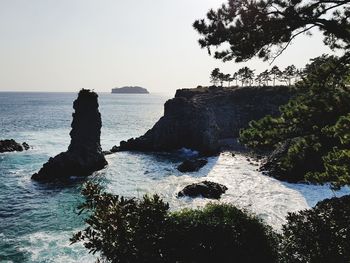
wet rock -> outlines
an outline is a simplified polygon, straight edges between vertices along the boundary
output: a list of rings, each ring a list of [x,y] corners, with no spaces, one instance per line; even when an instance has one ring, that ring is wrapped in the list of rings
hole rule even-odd
[[[204,159],[194,159],[192,160],[186,160],[181,164],[177,167],[178,170],[183,173],[188,172],[194,172],[198,171],[204,166],[208,163],[208,161]]]
[[[25,142],[23,143],[22,144],[22,145],[24,149],[25,150],[29,150],[30,146]]]
[[[120,151],[119,147],[117,146],[113,146],[110,151],[110,152],[115,153]]]
[[[73,114],[73,120],[71,125],[72,129],[70,133],[71,138],[71,142],[66,152],[61,153],[54,158],[50,158],[48,162],[44,164],[40,171],[32,176],[32,179],[40,181],[45,181],[66,180],[73,176],[81,177],[90,175],[95,171],[103,169],[107,164],[100,145],[100,138],[102,122],[100,113],[98,109],[98,95],[94,92],[82,89],[79,93],[78,97],[74,102],[73,107],[75,111]]]
[[[28,150],[30,148],[28,144],[25,142],[22,144],[19,143],[12,139],[8,140],[0,140],[0,153],[9,152],[20,151],[20,152],[24,150]]]
[[[202,197],[212,199],[218,199],[222,196],[221,195],[225,193],[228,188],[224,185],[208,181],[204,181],[202,182],[193,184],[186,186],[183,190],[178,193],[178,197],[182,197],[186,196],[194,198],[197,197]]]

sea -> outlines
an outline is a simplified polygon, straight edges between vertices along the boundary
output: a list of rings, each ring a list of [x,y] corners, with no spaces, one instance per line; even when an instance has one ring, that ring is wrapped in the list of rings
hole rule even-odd
[[[258,171],[259,163],[239,153],[224,152],[217,156],[208,158],[208,164],[198,172],[181,174],[176,168],[183,160],[197,154],[190,149],[180,149],[171,153],[154,153],[120,152],[106,157],[109,164],[106,168],[95,173],[85,180],[72,180],[72,184],[64,185],[34,182],[30,179],[32,174],[39,170],[48,159],[67,149],[70,142],[69,135],[73,109],[72,105],[77,93],[40,93],[0,92],[0,139],[14,139],[19,142],[27,142],[32,148],[27,151],[0,154],[0,262],[95,262],[96,256],[89,254],[82,244],[71,245],[69,239],[73,234],[85,227],[84,219],[78,214],[77,207],[82,201],[80,192],[83,184],[90,180],[100,183],[106,191],[123,196],[140,198],[145,194],[157,193],[168,203],[172,211],[184,208],[199,208],[210,202],[229,203],[256,215],[279,232],[288,213],[313,207],[318,201],[335,196],[350,194],[350,189],[346,187],[337,192],[331,191],[328,185],[321,186],[302,184],[290,184],[278,181],[265,175]],[[99,102],[103,125],[101,137],[102,150],[108,150],[121,141],[144,134],[163,114],[163,105],[172,95],[160,94],[119,94],[99,93]],[[187,184],[208,180],[226,185],[228,189],[219,201],[214,201],[203,198],[176,198],[177,193]]]

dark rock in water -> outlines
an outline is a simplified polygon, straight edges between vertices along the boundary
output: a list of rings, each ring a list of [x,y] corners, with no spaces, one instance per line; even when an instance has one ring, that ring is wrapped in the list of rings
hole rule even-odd
[[[25,150],[29,150],[30,146],[25,142],[23,143],[22,144],[22,145],[24,149]]]
[[[216,183],[208,181],[202,181],[204,182],[192,184],[187,186],[181,191],[178,193],[178,197],[182,197],[186,196],[193,197],[199,197],[201,196],[205,198],[216,199],[220,199],[221,195],[225,193],[228,188],[226,186]]]
[[[110,152],[115,153],[119,151],[120,151],[119,147],[115,146],[113,146],[110,151]]]
[[[98,109],[98,95],[94,92],[82,89],[79,93],[78,97],[74,102],[73,107],[75,111],[73,114],[73,120],[71,125],[72,129],[70,133],[71,138],[71,142],[66,152],[61,153],[54,158],[50,158],[48,162],[42,167],[40,171],[32,176],[32,179],[42,181],[65,180],[72,176],[87,176],[91,174],[95,171],[103,169],[107,164],[100,145],[100,136],[102,123],[100,113]]]
[[[192,160],[186,160],[176,168],[181,172],[195,172],[202,168],[204,166],[208,163],[208,161],[204,159],[196,159]]]
[[[22,144],[19,143],[12,139],[8,140],[0,140],[0,153],[9,152],[20,151],[20,152],[24,150],[28,150],[30,148],[28,144],[25,142]]]
[[[154,126],[142,136],[138,138],[120,142],[120,151],[171,151],[186,148],[198,151],[207,155],[215,154],[225,147],[227,142],[236,141],[232,139],[238,138],[240,129],[247,127],[250,121],[259,119],[268,114],[275,117],[279,112],[279,106],[287,103],[293,93],[286,87],[248,87],[226,88],[213,87],[209,88],[203,87],[193,89],[185,89],[177,90],[175,97],[165,103],[164,110],[164,115]]]

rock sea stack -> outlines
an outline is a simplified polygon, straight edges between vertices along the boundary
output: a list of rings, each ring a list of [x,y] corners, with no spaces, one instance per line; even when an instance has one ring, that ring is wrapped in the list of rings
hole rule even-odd
[[[228,188],[224,185],[208,181],[204,181],[202,182],[193,184],[186,186],[183,190],[178,193],[178,197],[182,197],[186,196],[194,198],[197,197],[202,197],[212,199],[220,199],[221,195],[225,193]]]
[[[27,150],[30,148],[28,144],[25,142],[21,144],[12,139],[8,139],[10,140],[0,140],[0,153],[9,152],[19,151],[20,152],[26,150]]]
[[[203,155],[212,155],[217,153],[226,148],[239,150],[243,147],[236,142],[241,129],[247,127],[250,121],[259,119],[268,114],[274,116],[278,115],[280,106],[288,102],[293,93],[289,88],[284,86],[276,87],[214,87],[198,87],[194,89],[183,89],[177,90],[175,97],[165,103],[164,110],[164,116],[148,131],[143,136],[120,142],[120,146],[115,149],[117,151],[149,151],[153,152],[170,151],[186,148],[198,151]]]
[[[98,95],[92,91],[83,89],[79,92],[78,97],[74,102],[73,107],[75,111],[72,115],[74,117],[71,125],[72,129],[70,133],[71,141],[67,151],[59,154],[53,158],[50,158],[48,162],[44,164],[40,171],[32,176],[32,179],[39,181],[45,181],[66,180],[73,176],[81,177],[90,175],[94,172],[103,169],[107,164],[107,162],[102,151],[100,143],[101,125],[102,127],[101,116],[98,107]]]

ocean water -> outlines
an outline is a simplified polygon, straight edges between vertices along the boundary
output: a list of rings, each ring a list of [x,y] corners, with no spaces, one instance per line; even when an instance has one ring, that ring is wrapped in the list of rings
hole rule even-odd
[[[70,245],[69,240],[73,233],[83,228],[84,223],[81,217],[77,215],[77,206],[82,200],[80,194],[82,181],[73,182],[69,185],[45,184],[37,183],[30,180],[31,175],[39,169],[49,158],[67,149],[70,141],[69,135],[73,100],[78,96],[74,93],[0,93],[0,139],[12,138],[19,142],[28,142],[32,147],[30,151],[0,154],[0,262],[93,262],[94,258],[80,244]],[[176,170],[177,165],[194,152],[183,150],[173,153],[150,154],[124,152],[106,156],[110,166],[86,179],[99,181],[109,192],[130,197],[140,197],[147,193],[159,193],[173,210],[188,207],[196,208],[205,205],[209,200],[201,198],[176,198],[177,192],[190,183],[208,180],[224,184],[228,189],[219,202],[230,203],[255,214],[279,231],[288,212],[297,211],[314,206],[318,201],[335,195],[339,196],[350,193],[349,188],[343,188],[340,192],[333,193],[328,186],[319,186],[283,183],[263,175],[257,171],[259,163],[248,160],[245,156],[226,152],[208,159],[209,163],[197,173],[182,174]],[[98,95],[103,124],[101,142],[103,149],[107,150],[122,140],[142,135],[163,115],[163,103],[171,96],[163,95],[132,95],[103,93]]]

